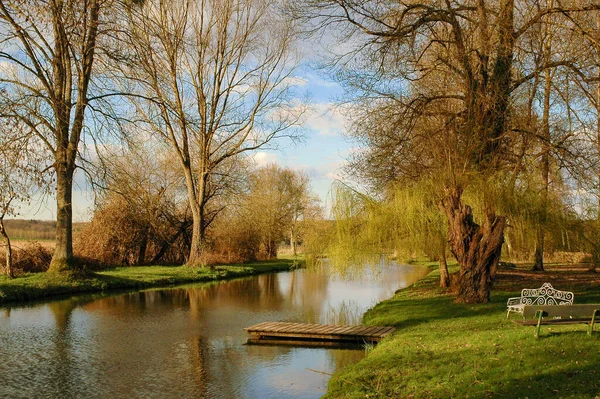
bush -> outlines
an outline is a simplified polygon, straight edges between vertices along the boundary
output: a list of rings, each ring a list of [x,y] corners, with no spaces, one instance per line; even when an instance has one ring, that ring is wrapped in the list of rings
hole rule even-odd
[[[140,265],[155,262],[170,264],[183,264],[189,248],[186,244],[187,227],[189,223],[179,221],[175,218],[162,212],[168,210],[167,206],[160,207],[161,212],[157,212],[150,217],[148,212],[138,209],[119,195],[111,195],[102,206],[98,207],[91,222],[83,229],[74,242],[74,251],[77,257],[81,259],[92,268],[97,268],[101,266]]]
[[[48,270],[52,257],[52,251],[38,242],[27,242],[23,247],[18,247],[12,246],[13,252],[13,269],[15,274],[44,272]],[[0,248],[0,255],[1,265],[5,266],[5,250]]]
[[[214,226],[210,229],[209,234],[208,244],[203,257],[204,263],[208,265],[235,263],[241,263],[258,260],[265,260],[267,259],[261,251],[260,238],[253,230],[252,226],[244,222],[243,218],[238,215],[235,216],[225,217],[216,221]]]

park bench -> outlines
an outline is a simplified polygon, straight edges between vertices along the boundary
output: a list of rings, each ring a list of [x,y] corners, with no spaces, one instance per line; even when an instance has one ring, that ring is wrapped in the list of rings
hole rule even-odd
[[[523,325],[535,326],[535,337],[539,339],[540,326],[543,325],[588,324],[587,333],[591,336],[593,332],[596,321],[600,316],[600,304],[582,304],[578,305],[527,305],[523,306],[523,320],[514,320],[514,322]]]
[[[544,283],[540,288],[534,289],[523,289],[520,297],[510,298],[507,303],[507,318],[509,318],[511,312],[523,314],[525,305],[573,305],[574,295],[572,292],[562,291],[554,289],[550,283]]]

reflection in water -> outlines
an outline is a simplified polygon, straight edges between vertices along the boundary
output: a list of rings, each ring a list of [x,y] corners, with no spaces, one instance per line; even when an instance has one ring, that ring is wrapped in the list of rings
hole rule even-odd
[[[322,273],[299,270],[288,273],[270,274],[208,285],[138,292],[99,299],[84,297],[25,307],[4,308],[0,316],[0,397],[172,397],[243,398],[318,397],[326,391],[327,375],[308,371],[307,367],[329,373],[364,356],[364,351],[331,349],[244,345],[247,337],[244,327],[267,320],[319,323],[357,324],[366,309],[423,276],[426,270],[408,266],[392,266],[377,275],[369,273],[354,281],[337,280]]]

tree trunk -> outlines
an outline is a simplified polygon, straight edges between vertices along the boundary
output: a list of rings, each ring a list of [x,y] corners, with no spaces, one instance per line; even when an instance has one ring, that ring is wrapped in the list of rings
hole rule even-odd
[[[12,251],[10,239],[5,229],[4,222],[3,218],[0,218],[0,234],[4,239],[6,243],[6,258],[5,256],[6,273],[9,278],[14,278],[14,272],[12,266]]]
[[[457,292],[456,302],[469,303],[484,303],[489,302],[491,289],[501,253],[506,221],[505,217],[498,216],[489,208],[484,211],[484,225],[480,226],[474,222],[471,207],[461,202],[462,189],[458,188],[452,188],[443,200],[441,205],[448,219],[448,238],[452,252],[458,261],[460,269],[458,274],[458,278],[454,280]]]
[[[273,240],[269,240],[269,246],[268,255],[269,259],[275,259],[277,256],[277,242]]]
[[[543,257],[544,245],[544,238],[545,234],[542,226],[538,226],[536,230],[536,243],[534,259],[533,271],[544,271]]]
[[[138,252],[138,256],[136,262],[137,265],[142,265],[145,263],[146,253],[148,241],[148,230],[146,227],[142,233],[142,240],[140,244]]]
[[[293,226],[290,230],[290,244],[293,255],[294,256],[296,256],[297,255],[295,237],[294,230]]]
[[[450,285],[450,276],[448,271],[446,255],[445,250],[443,250],[440,255],[439,263],[440,281],[440,287],[443,288],[448,288]]]
[[[57,211],[56,240],[55,249],[49,269],[50,272],[60,272],[70,270],[74,268],[75,264],[73,257],[72,240],[72,189],[74,168],[60,165],[56,168],[57,182]]]
[[[190,254],[188,258],[187,265],[193,267],[204,266],[203,258],[204,240],[204,230],[203,223],[204,225],[203,215],[200,209],[196,203],[196,209],[192,211],[192,217],[193,221],[192,228],[192,235],[190,249]]]
[[[596,243],[592,243],[593,247],[592,252],[592,263],[589,269],[588,268],[588,272],[595,273],[597,272],[597,269],[600,264],[600,250],[597,245],[594,244]]]
[[[600,80],[597,83],[596,103],[597,117],[597,153],[600,157]],[[598,241],[600,238],[596,235],[595,241],[593,244],[592,261],[592,265],[588,271],[591,272],[596,272],[600,262],[600,255],[598,247]],[[596,228],[600,228],[600,164],[597,170],[597,201],[598,199],[597,209]],[[597,30],[600,35],[600,16],[597,16]],[[597,70],[597,77],[600,79],[600,65]],[[600,45],[597,45],[597,50],[600,50]]]
[[[542,185],[541,198],[541,213],[538,221],[538,225],[536,231],[536,237],[535,260],[533,268],[534,271],[544,271],[543,258],[545,238],[545,226],[547,222],[548,195],[549,191],[549,151],[551,138],[550,133],[550,110],[551,82],[552,77],[549,69],[545,73],[544,104],[542,125],[542,139],[541,174]],[[545,52],[550,53],[550,49],[548,47]]]
[[[192,170],[189,155],[186,151],[186,155],[179,159],[185,176],[188,200],[192,215],[192,233],[189,256],[186,265],[193,267],[204,266],[203,257],[205,234],[205,211],[204,206],[206,199],[206,183],[207,173],[200,173],[195,180]]]

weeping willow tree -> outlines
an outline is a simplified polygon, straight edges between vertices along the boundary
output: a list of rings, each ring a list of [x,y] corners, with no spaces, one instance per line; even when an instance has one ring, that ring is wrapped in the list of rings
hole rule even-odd
[[[409,259],[422,254],[430,259],[439,261],[440,287],[451,287],[453,291],[458,291],[457,281],[459,274],[453,279],[448,271],[447,258],[450,249],[448,243],[448,226],[441,203],[442,198],[434,182],[421,182],[417,183],[389,184],[379,199],[339,182],[334,185],[332,191],[332,215],[334,222],[329,235],[320,235],[318,248],[328,256],[332,271],[342,275],[357,273],[366,265],[374,267],[380,264],[382,257],[397,257],[401,259]],[[540,194],[538,182],[529,174],[522,174],[516,179],[509,172],[492,179],[479,179],[474,175],[470,187],[463,194],[464,200],[473,206],[473,221],[477,223],[485,218],[485,208],[492,206],[507,217],[505,252],[506,256],[531,257],[536,247],[536,232],[542,222],[549,232],[546,247],[549,252],[556,249],[572,250],[576,247],[569,244],[568,236],[579,230],[582,236],[589,236],[589,225],[574,227],[577,216],[569,206],[568,187],[557,188],[544,198]],[[327,244],[323,244],[324,237],[328,237]],[[546,206],[541,206],[543,200]]]
[[[327,251],[331,266],[334,271],[341,274],[351,273],[367,265],[379,265],[382,256],[409,258],[421,253],[439,261],[440,271],[440,286],[449,287],[450,279],[447,266],[447,224],[436,203],[436,197],[429,186],[423,185],[390,186],[382,199],[376,199],[339,182],[334,185],[332,192],[332,215],[335,220],[334,229]]]

